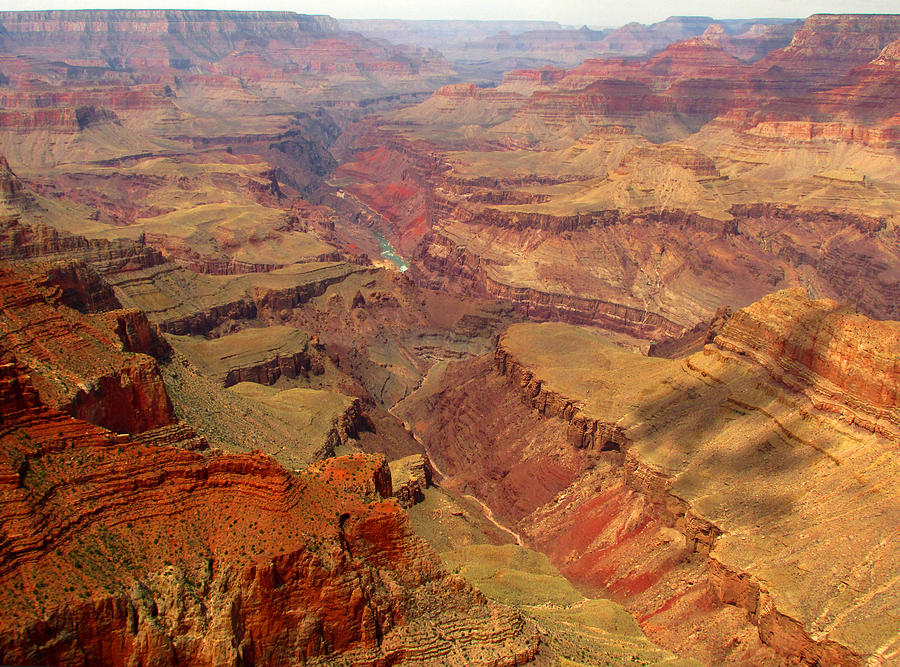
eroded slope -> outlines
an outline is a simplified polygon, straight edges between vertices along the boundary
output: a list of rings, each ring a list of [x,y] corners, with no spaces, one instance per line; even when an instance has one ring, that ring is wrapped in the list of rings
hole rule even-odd
[[[379,665],[414,659],[434,663],[456,658],[474,664],[516,664],[533,656],[538,640],[515,613],[488,602],[460,580],[446,575],[435,555],[413,535],[399,506],[391,499],[390,475],[383,458],[362,456],[333,459],[293,476],[264,455],[201,454],[140,444],[41,406],[25,375],[11,363],[2,367],[3,531],[6,536],[0,555],[5,611],[0,643],[2,660],[15,663],[128,664],[134,660],[204,663],[319,664],[335,658]]]
[[[734,315],[712,346],[681,361],[650,359],[619,349],[590,330],[558,324],[514,325],[499,341],[494,367],[448,369],[444,382],[455,388],[432,394],[427,388],[402,404],[398,410],[422,438],[439,467],[480,496],[573,579],[605,587],[637,613],[646,632],[667,644],[685,648],[702,636],[707,660],[768,661],[765,650],[828,664],[896,658],[897,498],[893,490],[896,404],[895,389],[896,323],[876,323],[827,301],[811,302],[801,292],[782,292]],[[757,625],[758,639],[740,626]]]

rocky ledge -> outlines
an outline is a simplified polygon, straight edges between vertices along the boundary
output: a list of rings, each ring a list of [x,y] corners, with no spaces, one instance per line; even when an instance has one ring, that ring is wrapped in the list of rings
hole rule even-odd
[[[390,474],[382,457],[362,455],[330,459],[294,476],[260,453],[241,455],[196,452],[136,442],[43,406],[22,367],[10,364],[0,367],[0,519],[6,538],[0,546],[0,577],[4,612],[0,628],[0,662],[18,664],[123,665],[150,660],[197,664],[317,664],[337,660],[360,665],[383,665],[415,660],[427,664],[519,665],[530,660],[536,653],[539,636],[516,612],[493,603],[442,568],[437,555],[412,533],[405,514],[391,496]]]
[[[32,264],[26,267],[0,261],[0,358],[17,360],[31,371],[35,387],[47,404],[90,422],[118,432],[136,433],[174,423],[174,415],[156,360],[150,355],[164,352],[167,346],[157,339],[144,314],[134,310],[116,310],[98,313],[84,313],[71,306],[81,305],[86,309],[100,299],[84,300],[83,294],[103,295],[82,280],[94,276],[88,269],[67,263]]]
[[[598,451],[621,451],[625,484],[651,502],[665,523],[681,533],[689,549],[709,558],[709,583],[721,602],[744,608],[764,642],[781,654],[820,664],[858,664],[871,656],[882,656],[897,640],[888,623],[878,625],[876,640],[860,626],[866,616],[881,617],[900,593],[894,584],[900,563],[882,548],[897,514],[887,497],[870,497],[892,473],[875,463],[888,454],[897,436],[897,364],[900,323],[872,321],[828,300],[810,301],[800,289],[771,295],[730,317],[711,347],[686,359],[680,367],[650,367],[645,400],[629,396],[611,402],[591,391],[570,393],[558,389],[574,386],[561,375],[564,365],[553,365],[523,348],[528,337],[506,334],[497,345],[497,368],[544,417],[565,419],[571,445]],[[858,594],[845,600],[831,577],[821,577],[805,564],[819,561],[826,550],[836,568],[852,578]],[[598,357],[596,370],[573,369],[577,378],[603,377],[620,362],[611,356]],[[853,537],[835,537],[827,526],[842,516],[854,516]],[[733,414],[723,420],[708,413],[716,406]],[[868,564],[857,563],[857,553],[878,553]],[[680,453],[660,451],[661,444],[675,442]],[[685,444],[691,433],[705,441],[697,445]],[[705,413],[712,424],[690,414],[690,409]],[[663,391],[653,390],[653,380],[663,383]],[[616,382],[600,379],[612,391]]]
[[[900,438],[900,369],[896,366],[900,355],[900,322],[872,320],[830,299],[810,300],[804,290],[798,288],[773,294],[738,312],[728,320],[714,342],[718,347],[746,356],[767,369],[775,379],[808,396],[816,407],[833,413],[845,421],[891,438]]]

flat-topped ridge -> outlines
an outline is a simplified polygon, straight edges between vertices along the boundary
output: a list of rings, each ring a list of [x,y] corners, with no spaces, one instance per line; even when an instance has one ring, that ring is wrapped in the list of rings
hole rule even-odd
[[[586,450],[621,452],[626,484],[656,505],[667,523],[683,534],[690,549],[710,558],[710,584],[722,602],[744,608],[765,643],[787,655],[800,655],[829,664],[855,664],[878,649],[895,631],[885,614],[900,594],[893,582],[900,571],[900,560],[876,545],[896,543],[898,497],[888,490],[897,471],[890,454],[895,447],[897,323],[872,321],[826,300],[813,301],[797,290],[774,294],[735,314],[712,345],[684,360],[651,359],[617,348],[594,331],[558,323],[513,325],[497,342],[496,369],[522,398],[546,418],[564,419],[570,445]],[[842,599],[838,582],[815,569],[826,557],[836,572],[845,572],[862,597]],[[874,548],[880,556],[862,565],[857,556]],[[834,532],[836,522],[853,529]],[[869,629],[872,617],[885,619]]]

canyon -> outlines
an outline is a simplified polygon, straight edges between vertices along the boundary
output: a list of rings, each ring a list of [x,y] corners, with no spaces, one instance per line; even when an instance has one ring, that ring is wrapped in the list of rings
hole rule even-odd
[[[500,337],[495,352],[474,363],[454,364],[402,403],[397,412],[414,428],[449,481],[477,495],[574,580],[605,589],[642,619],[649,635],[664,644],[699,650],[692,634],[720,635],[717,652],[701,656],[707,661],[769,662],[769,649],[814,664],[850,664],[896,646],[896,498],[890,479],[895,472],[897,322],[873,322],[829,300],[812,301],[800,290],[775,293],[730,317],[713,342],[691,356],[675,360],[649,358],[624,350],[590,330],[560,323],[516,324]],[[815,571],[824,562],[841,574],[826,583]],[[852,533],[834,529],[848,515],[856,517]],[[746,632],[747,621],[758,627],[758,637]]]
[[[900,21],[898,15],[814,15],[802,20],[676,16],[650,25],[575,27],[548,21],[352,20],[288,12],[179,10],[0,11],[0,662],[14,664],[447,665],[900,665],[900,500],[896,487],[900,432]]]
[[[597,324],[642,339],[673,338],[707,320],[724,304],[741,308],[775,290],[798,286],[854,305],[873,317],[897,319],[897,200],[895,123],[896,99],[892,99],[895,43],[900,34],[896,16],[842,21],[840,17],[812,17],[797,31],[789,45],[749,64],[727,53],[715,39],[702,36],[675,43],[646,60],[593,59],[571,69],[512,72],[497,88],[444,88],[422,104],[367,120],[347,141],[347,156],[335,173],[335,182],[382,216],[388,237],[417,259],[415,268],[426,285],[504,299],[528,316]],[[855,30],[870,38],[847,49],[838,44]],[[855,264],[870,267],[862,280],[841,270]]]

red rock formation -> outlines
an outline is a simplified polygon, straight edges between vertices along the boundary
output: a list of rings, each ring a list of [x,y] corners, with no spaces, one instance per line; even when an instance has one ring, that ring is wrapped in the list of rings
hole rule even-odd
[[[829,97],[844,97],[846,105],[855,105],[858,111],[893,114],[895,83],[890,77],[877,84],[873,81],[862,82],[851,91],[841,90],[831,94],[818,92],[801,108],[790,99],[840,80],[844,75],[874,59],[882,65],[891,57],[878,54],[900,35],[900,25],[895,16],[819,15],[808,18],[795,34],[790,44],[752,65],[741,61],[728,48],[752,57],[768,30],[774,34],[762,41],[772,46],[785,39],[789,26],[760,27],[736,40],[707,22],[706,34],[659,45],[660,52],[646,60],[592,59],[564,72],[545,70],[517,71],[509,81],[547,84],[556,90],[536,92],[525,112],[532,112],[555,127],[581,116],[590,122],[592,117],[636,115],[677,110],[706,120],[737,108],[755,108],[772,101],[770,117],[760,116],[755,122],[773,120],[776,113],[781,121],[803,118],[813,109],[829,115]],[[644,26],[626,26],[619,30],[624,34],[632,30],[644,30]],[[879,138],[879,146],[894,140],[892,135]],[[822,138],[835,138],[835,130],[821,132]],[[848,140],[857,140],[862,133],[859,128]],[[549,103],[558,108],[551,112],[545,108]],[[741,39],[746,43],[735,47]]]
[[[82,108],[101,107],[119,111],[146,110],[172,106],[166,100],[164,84],[146,84],[139,86],[88,86],[78,87],[70,86],[65,89],[43,90],[17,90],[0,93],[0,105],[5,109],[23,109],[27,110],[61,108]]]
[[[580,118],[589,123],[606,124],[609,116],[624,116],[649,112],[670,112],[674,110],[672,101],[656,93],[646,83],[609,78],[596,81],[588,85],[584,89],[572,92],[535,92],[529,102],[522,110],[521,114],[534,114],[550,127],[558,127]]]
[[[758,24],[750,26],[746,31],[736,35],[730,35],[721,24],[713,23],[708,26],[701,38],[719,46],[728,53],[746,62],[754,62],[764,57],[774,50],[788,46],[800,21],[778,25],[770,25]]]
[[[817,14],[806,19],[802,27],[796,31],[790,45],[772,53],[757,64],[757,70],[761,72],[777,68],[796,78],[794,94],[801,91],[796,89],[796,83],[810,88],[827,81],[833,81],[856,67],[877,58],[882,49],[900,36],[900,15],[883,15]]]
[[[860,429],[836,424],[836,418],[879,432],[875,425],[896,429],[896,367],[898,322],[874,322],[824,302],[811,302],[797,291],[777,293],[736,314],[716,339],[715,346],[677,363],[631,357],[635,369],[620,365],[627,353],[609,344],[580,351],[571,348],[593,334],[572,334],[567,340],[539,338],[539,348],[525,349],[510,331],[500,338],[493,362],[487,359],[447,369],[437,389],[427,389],[405,401],[398,410],[448,477],[447,483],[470,489],[548,555],[569,578],[604,586],[638,615],[647,634],[713,663],[770,664],[784,659],[812,664],[860,665],[870,652],[878,659],[892,645],[893,628],[883,626],[876,641],[869,641],[855,629],[835,630],[859,606],[892,604],[871,597],[896,596],[896,559],[879,540],[894,540],[892,499],[873,490],[883,488],[874,477],[891,474],[878,461],[887,461],[897,430],[879,429],[888,438],[871,437]],[[801,579],[783,579],[781,574],[791,568],[758,540],[771,532],[793,560],[808,549],[830,552],[834,562],[858,566],[858,552],[873,549],[881,554],[872,569],[872,596],[862,592],[845,602],[833,602],[835,584],[829,573],[811,572]],[[797,510],[784,520],[792,527],[771,516],[776,505],[768,506],[749,529],[754,555],[747,559],[736,545],[744,534],[739,516],[748,510],[735,484],[750,484],[754,488],[804,479],[784,492],[794,498]],[[684,446],[683,437],[699,437],[710,459],[704,473],[686,472],[693,465],[687,448],[673,457],[666,452]],[[747,450],[773,424],[791,444],[750,455]],[[834,520],[852,526],[854,547],[843,549],[828,528]],[[707,474],[730,477],[717,501],[707,506],[707,492],[715,492],[700,479]],[[560,392],[560,383],[572,382],[591,393],[579,396]],[[696,410],[712,410],[694,418],[686,432],[672,426]],[[774,472],[774,460],[804,458],[784,471]],[[517,325],[516,330],[559,331],[559,325]],[[734,406],[724,421],[712,413]],[[706,420],[718,421],[706,431],[695,429]],[[874,495],[859,494],[856,483],[869,487]],[[809,602],[800,606],[789,601],[805,594]],[[732,471],[727,451],[739,452]],[[648,392],[663,396],[642,406]],[[819,619],[834,612],[834,620],[823,626]],[[811,530],[827,545],[809,541]],[[847,492],[836,490],[853,477]],[[770,568],[757,559],[778,560]],[[845,515],[844,503],[858,507]],[[526,354],[533,365],[515,355]],[[621,410],[606,407],[621,402]]]
[[[429,228],[429,211],[432,206],[430,188],[423,187],[425,182],[437,168],[435,161],[427,154],[423,154],[403,145],[390,144],[381,147],[356,153],[351,161],[345,162],[335,172],[335,177],[346,183],[346,189],[363,202],[391,222],[397,233],[396,244],[400,252],[406,252],[417,244]]]
[[[644,67],[650,73],[657,77],[670,78],[727,78],[739,74],[742,68],[739,60],[729,54],[715,41],[703,36],[674,43],[658,54],[649,59]]]
[[[0,349],[30,369],[43,401],[87,421],[104,426],[118,432],[132,433],[167,425],[173,422],[172,408],[155,360],[143,352],[156,349],[146,319],[134,312],[121,311],[96,315],[84,315],[65,305],[65,293],[52,269],[45,275],[31,273],[40,267],[17,267],[5,264],[0,267],[0,314]]]
[[[50,130],[65,133],[72,133],[77,132],[79,128],[75,110],[69,106],[60,108],[21,110],[0,110],[0,129],[26,132],[40,130]]]
[[[36,280],[43,286],[53,286],[61,289],[60,302],[64,305],[82,312],[95,313],[119,309],[121,305],[110,287],[92,266],[81,261],[64,259],[51,264],[37,265],[38,271],[43,270],[43,275]],[[142,348],[129,351],[146,352]]]
[[[900,117],[897,112],[900,75],[900,40],[896,40],[886,46],[874,60],[858,67],[841,79],[832,79],[833,83],[810,92],[767,104],[757,111],[732,114],[729,118],[740,127],[760,136],[806,141],[840,141],[879,147],[894,147],[900,140]]]
[[[119,57],[121,65],[137,67],[169,66],[173,59],[189,60],[200,49],[221,57],[231,52],[238,40],[298,39],[302,43],[337,30],[335,22],[328,17],[307,16],[284,12],[170,11],[86,11],[0,12],[0,22],[5,28],[4,46],[32,55],[68,52],[72,58],[98,62],[97,53],[107,53]],[[120,50],[129,42],[133,49],[127,55]],[[93,37],[85,43],[83,34],[89,34]],[[166,46],[174,47],[171,53]]]
[[[607,44],[610,52],[621,55],[642,55],[659,51],[674,42],[699,35],[712,23],[711,19],[703,17],[677,16],[671,16],[665,20],[651,25],[644,25],[633,22],[614,30],[602,40]]]
[[[577,401],[548,392],[537,378],[498,352],[497,359],[485,358],[451,367],[441,383],[446,388],[427,398],[416,395],[402,406],[401,416],[424,441],[435,464],[449,476],[441,484],[459,486],[485,501],[499,520],[519,531],[527,530],[529,544],[548,555],[567,578],[594,587],[605,587],[609,595],[628,607],[654,641],[709,663],[773,664],[776,657],[761,642],[738,610],[718,602],[706,581],[701,563],[692,561],[683,539],[674,539],[659,508],[625,481],[622,431],[606,423],[585,431],[585,419],[576,417]]]
[[[383,458],[362,455],[328,460],[294,477],[262,454],[241,455],[205,454],[135,442],[43,407],[22,372],[10,364],[0,367],[0,517],[6,538],[0,546],[4,616],[0,625],[0,660],[10,663],[97,664],[126,665],[138,660],[202,664],[298,664],[331,658],[372,665],[427,658],[433,661],[461,658],[469,664],[518,665],[533,658],[538,637],[516,613],[494,604],[442,569],[438,557],[412,533],[404,513],[390,496],[390,476]]]
[[[613,302],[570,295],[553,294],[530,288],[510,286],[485,277],[484,287],[491,296],[512,303],[518,312],[535,321],[563,321],[575,324],[590,324],[604,329],[638,337],[656,340],[684,335],[684,327],[657,314]]]
[[[505,73],[503,77],[503,84],[513,84],[521,82],[542,86],[555,84],[561,80],[567,74],[566,70],[550,67],[546,67],[535,70],[515,70]]]
[[[185,71],[199,68],[214,76],[205,80],[207,86],[215,83],[215,75],[225,75],[219,82],[232,87],[237,78],[243,77],[257,81],[291,82],[296,79],[341,74],[371,74],[400,78],[449,74],[450,68],[440,56],[432,52],[398,48],[366,39],[357,33],[341,32],[333,18],[282,12],[259,12],[155,10],[87,10],[83,11],[0,12],[0,24],[4,29],[0,50],[49,61],[65,60],[72,67],[137,71],[140,79],[169,85]],[[250,55],[257,48],[263,48],[266,57],[260,58]]]

